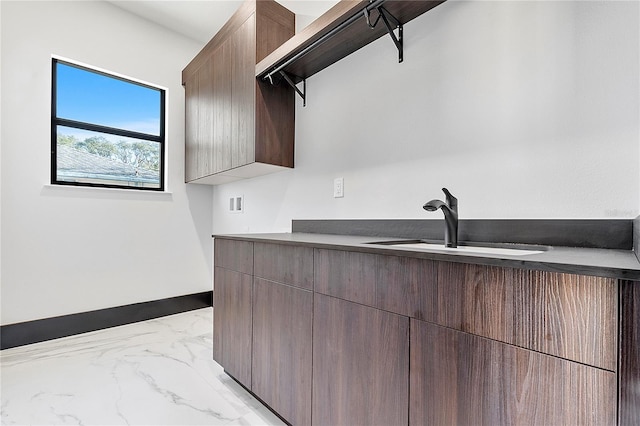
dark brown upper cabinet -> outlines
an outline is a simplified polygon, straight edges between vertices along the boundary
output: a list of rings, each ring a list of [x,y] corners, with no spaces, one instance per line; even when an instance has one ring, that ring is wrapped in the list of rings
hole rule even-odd
[[[294,160],[294,129],[295,101],[293,88],[286,85],[275,86],[256,79],[254,73],[256,64],[295,34],[295,15],[273,0],[247,0],[182,72],[182,83],[185,89],[185,181],[193,183],[219,184],[252,177],[292,167]]]

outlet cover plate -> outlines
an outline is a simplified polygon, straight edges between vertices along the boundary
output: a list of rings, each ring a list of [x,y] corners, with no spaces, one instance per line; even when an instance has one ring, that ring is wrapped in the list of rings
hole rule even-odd
[[[229,198],[229,212],[232,213],[242,213],[244,210],[244,197],[241,195],[237,196],[234,196]]]

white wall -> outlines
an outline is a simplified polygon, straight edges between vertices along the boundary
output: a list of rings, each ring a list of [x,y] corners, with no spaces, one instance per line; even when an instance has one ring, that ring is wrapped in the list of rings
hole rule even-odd
[[[22,2],[2,1],[1,28],[2,93],[1,116],[1,185],[2,218],[1,323],[6,324],[211,290],[211,188],[184,184],[184,93],[180,79],[182,69],[201,48],[200,44],[172,33],[103,2]],[[59,55],[168,88],[168,194],[113,190],[49,187],[51,54]]]
[[[307,80],[307,108],[302,108],[299,99],[296,114],[296,169],[214,188],[213,233],[289,231],[291,219],[328,218],[440,218],[440,214],[423,212],[421,205],[430,199],[443,197],[441,187],[447,187],[459,198],[461,218],[632,218],[640,214],[639,2],[536,1],[450,1],[405,25],[405,62],[397,64],[395,46],[386,36]],[[245,214],[227,214],[228,196],[245,195]],[[344,176],[345,198],[332,198],[333,178]]]

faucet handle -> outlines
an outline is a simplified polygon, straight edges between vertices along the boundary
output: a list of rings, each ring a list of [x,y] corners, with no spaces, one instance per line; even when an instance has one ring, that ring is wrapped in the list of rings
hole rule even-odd
[[[446,196],[446,202],[450,209],[457,213],[458,201],[458,199],[450,193],[450,191],[446,188],[442,188],[442,190]]]

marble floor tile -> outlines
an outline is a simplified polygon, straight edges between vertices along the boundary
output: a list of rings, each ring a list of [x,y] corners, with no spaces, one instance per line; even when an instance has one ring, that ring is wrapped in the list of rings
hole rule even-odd
[[[2,425],[37,425],[70,424],[93,425],[283,425],[284,423],[226,374],[220,366],[212,360],[212,308],[198,310],[108,329],[0,351],[0,420]]]

